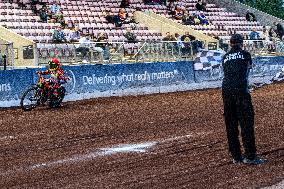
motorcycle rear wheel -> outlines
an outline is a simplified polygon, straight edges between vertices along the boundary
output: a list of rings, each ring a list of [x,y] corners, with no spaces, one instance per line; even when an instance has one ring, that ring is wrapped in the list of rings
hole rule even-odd
[[[50,99],[49,106],[51,108],[55,108],[60,107],[61,104],[65,96],[66,91],[65,87],[61,86],[62,87],[58,88],[58,97]]]
[[[20,104],[21,108],[25,111],[29,111],[33,109],[37,106],[39,105],[39,101],[40,97],[38,93],[38,87],[34,86],[25,91],[22,97],[21,98]]]

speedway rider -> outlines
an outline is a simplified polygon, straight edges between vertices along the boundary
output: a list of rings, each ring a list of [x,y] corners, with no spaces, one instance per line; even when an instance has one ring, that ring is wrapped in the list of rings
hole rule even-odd
[[[43,86],[47,88],[49,94],[53,95],[53,97],[57,98],[58,96],[58,88],[68,80],[68,77],[66,77],[64,71],[60,66],[59,60],[56,58],[52,58],[48,63],[49,67],[48,70],[41,72],[42,71],[37,71],[38,74],[45,75],[50,75],[50,78],[45,80],[47,85],[45,85]]]

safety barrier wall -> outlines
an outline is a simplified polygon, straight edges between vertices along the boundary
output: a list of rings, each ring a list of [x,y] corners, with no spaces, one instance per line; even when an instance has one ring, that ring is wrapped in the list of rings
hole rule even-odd
[[[66,100],[71,100],[71,101],[90,98],[131,95],[158,93],[163,93],[205,88],[220,87],[222,75],[220,66],[207,71],[194,71],[193,61],[183,61],[181,62],[168,62],[146,63],[124,64],[90,65],[64,66],[66,73],[71,79],[66,86],[67,92]],[[24,70],[12,70],[0,71],[0,107],[18,106],[20,97],[27,88],[37,80],[36,69],[26,69]],[[273,76],[275,73],[279,72],[284,65],[284,57],[259,57],[254,60],[254,69],[252,73],[253,77]]]

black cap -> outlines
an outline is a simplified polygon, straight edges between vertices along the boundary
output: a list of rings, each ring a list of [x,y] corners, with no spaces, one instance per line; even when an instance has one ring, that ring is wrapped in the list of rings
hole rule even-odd
[[[243,43],[243,36],[240,34],[233,34],[230,39],[230,42],[232,45],[241,44]]]

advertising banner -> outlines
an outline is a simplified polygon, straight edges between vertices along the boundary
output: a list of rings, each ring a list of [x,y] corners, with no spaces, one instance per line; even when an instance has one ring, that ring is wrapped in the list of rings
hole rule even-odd
[[[23,70],[12,70],[0,71],[0,101],[9,100],[17,100],[21,98],[21,96],[26,89],[33,83],[33,74],[34,70],[30,69],[25,69]]]

